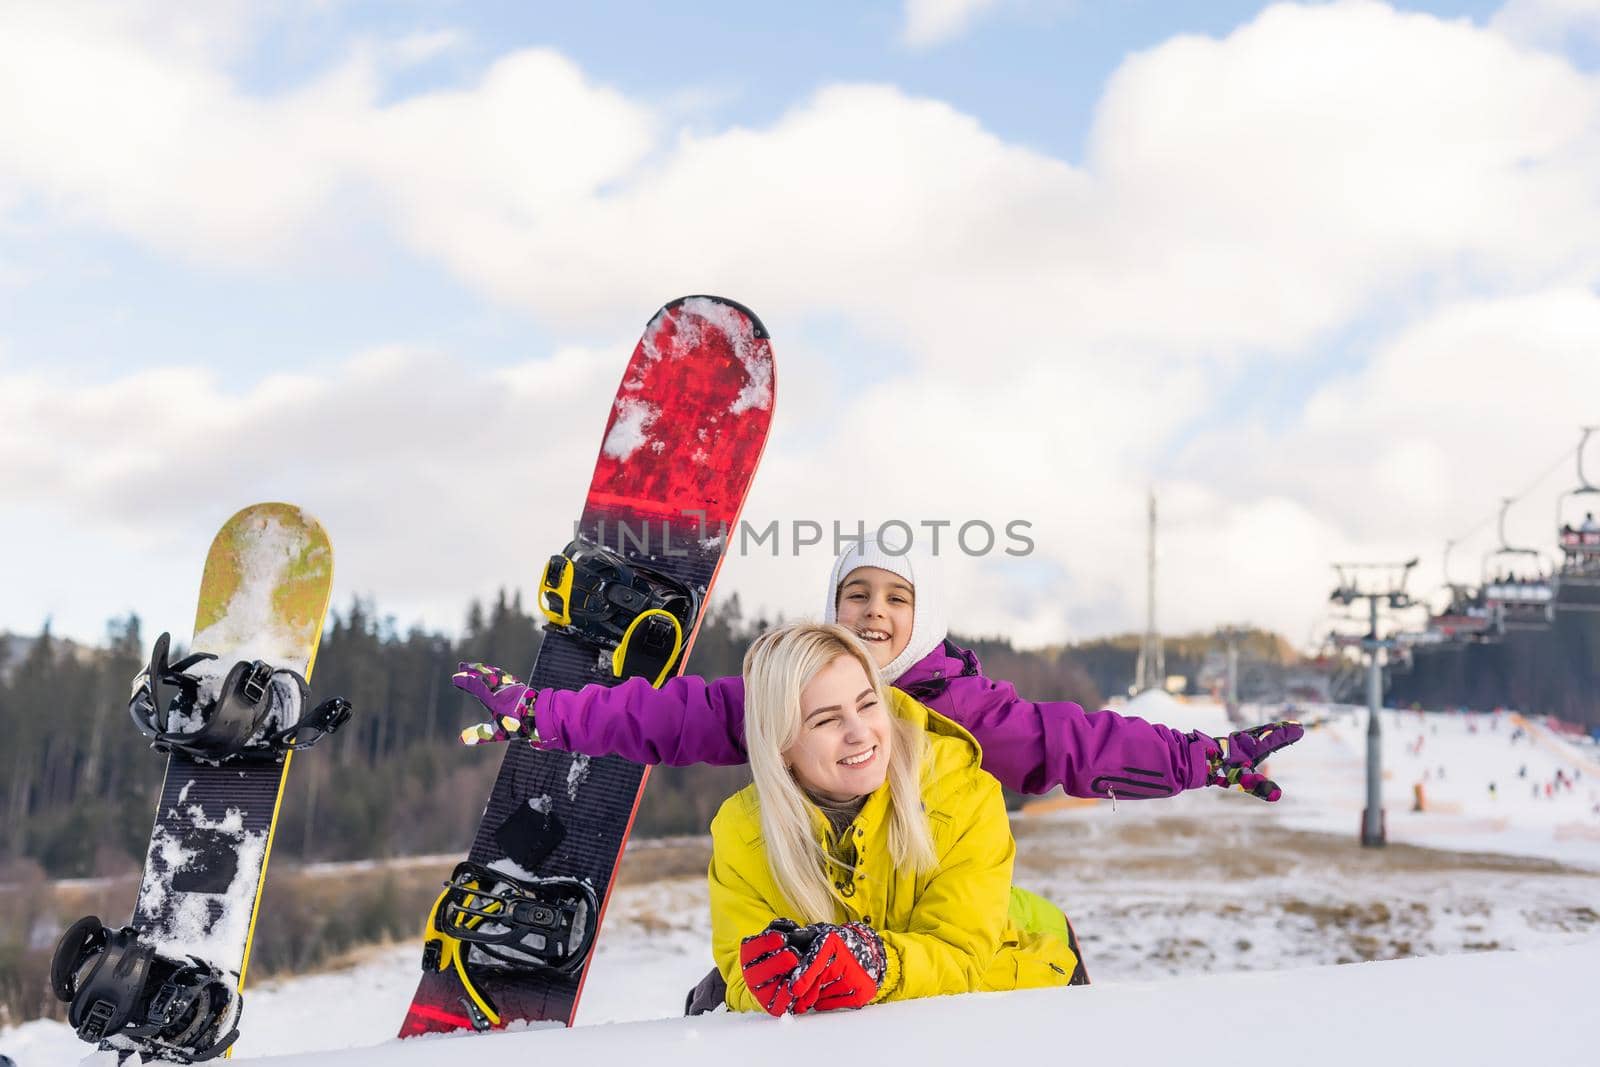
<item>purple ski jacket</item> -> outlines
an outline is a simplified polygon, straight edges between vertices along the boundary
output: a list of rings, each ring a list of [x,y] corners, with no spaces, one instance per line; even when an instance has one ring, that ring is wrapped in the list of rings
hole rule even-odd
[[[1137,799],[1163,797],[1208,784],[1207,753],[1215,744],[1200,731],[1182,732],[1110,711],[1088,712],[1072,701],[1036,702],[1019,697],[1011,683],[985,678],[976,655],[947,640],[897,678],[894,685],[970,731],[982,747],[982,766],[1005,786],[1018,792],[1042,794],[1058,786],[1071,795],[1088,798]],[[745,764],[743,682],[738,676],[710,680],[680,675],[655,689],[638,677],[609,688],[593,684],[577,691],[544,688],[536,693],[535,718],[541,746],[594,756],[619,755],[640,764]]]

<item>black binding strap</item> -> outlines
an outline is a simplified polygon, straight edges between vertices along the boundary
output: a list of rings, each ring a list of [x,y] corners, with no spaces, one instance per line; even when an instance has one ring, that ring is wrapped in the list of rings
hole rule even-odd
[[[214,699],[201,700],[202,678],[189,672],[197,663],[218,658],[210,653],[195,653],[169,664],[170,635],[164,632],[156,641],[150,664],[135,680],[128,709],[136,725],[158,751],[176,751],[204,761],[219,762],[238,758],[279,759],[290,750],[310,747],[342,726],[350,717],[351,705],[341,697],[326,700],[288,726],[273,730],[273,717],[286,715],[285,705],[302,710],[309,702],[309,687],[300,673],[258,660],[236,662],[220,682]],[[180,714],[189,720],[182,731],[174,729],[174,716]],[[178,692],[168,699],[165,686],[175,686]]]

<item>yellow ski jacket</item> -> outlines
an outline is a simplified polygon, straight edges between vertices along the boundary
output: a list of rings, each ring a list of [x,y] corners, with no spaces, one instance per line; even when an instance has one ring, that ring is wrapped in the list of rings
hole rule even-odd
[[[861,921],[882,935],[888,964],[877,1000],[895,1000],[974,991],[1066,985],[1078,961],[1062,937],[1026,928],[1027,894],[1011,887],[1015,846],[998,781],[980,769],[980,747],[969,732],[900,691],[890,689],[895,714],[923,727],[929,733],[931,766],[924,769],[922,799],[931,826],[938,864],[925,874],[896,870],[888,848],[888,784],[872,794],[842,840],[835,840],[828,819],[812,807],[815,837],[830,854],[854,860],[855,872],[839,873],[834,882],[840,899],[835,922]],[[728,986],[727,1003],[735,1011],[762,1010],[744,982],[739,959],[740,940],[763,930],[776,917],[800,920],[799,909],[780,893],[766,860],[754,785],[725,800],[711,826],[713,853],[709,874],[714,959]]]

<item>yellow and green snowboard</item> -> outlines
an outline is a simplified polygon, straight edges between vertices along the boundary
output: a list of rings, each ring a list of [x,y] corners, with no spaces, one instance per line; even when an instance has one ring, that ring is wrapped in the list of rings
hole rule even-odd
[[[222,1055],[235,1040],[256,913],[288,767],[295,747],[305,747],[348,717],[348,704],[332,700],[316,710],[318,728],[304,729],[305,697],[331,593],[333,555],[326,533],[315,519],[293,505],[266,502],[239,511],[218,532],[207,556],[190,650],[215,658],[190,657],[169,665],[164,634],[150,669],[136,680],[130,709],[140,730],[170,756],[131,926],[113,932],[92,918],[79,921],[63,939],[52,975],[57,995],[70,1002],[69,1019],[82,1037],[124,1054],[186,1062]],[[218,747],[221,724],[231,713],[236,743]]]

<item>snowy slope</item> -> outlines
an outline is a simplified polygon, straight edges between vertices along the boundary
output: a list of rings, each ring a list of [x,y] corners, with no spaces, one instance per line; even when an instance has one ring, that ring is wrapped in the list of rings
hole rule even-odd
[[[1432,847],[1543,857],[1600,871],[1600,754],[1592,745],[1567,742],[1532,720],[1514,714],[1385,712],[1381,714],[1385,803],[1389,840]],[[1290,825],[1342,835],[1358,833],[1364,799],[1367,716],[1366,709],[1307,709],[1306,721],[1323,723],[1299,746],[1281,755],[1272,769],[1287,790],[1279,815]],[[1427,810],[1413,813],[1413,787],[1422,785]],[[1572,787],[1554,787],[1558,769]]]

